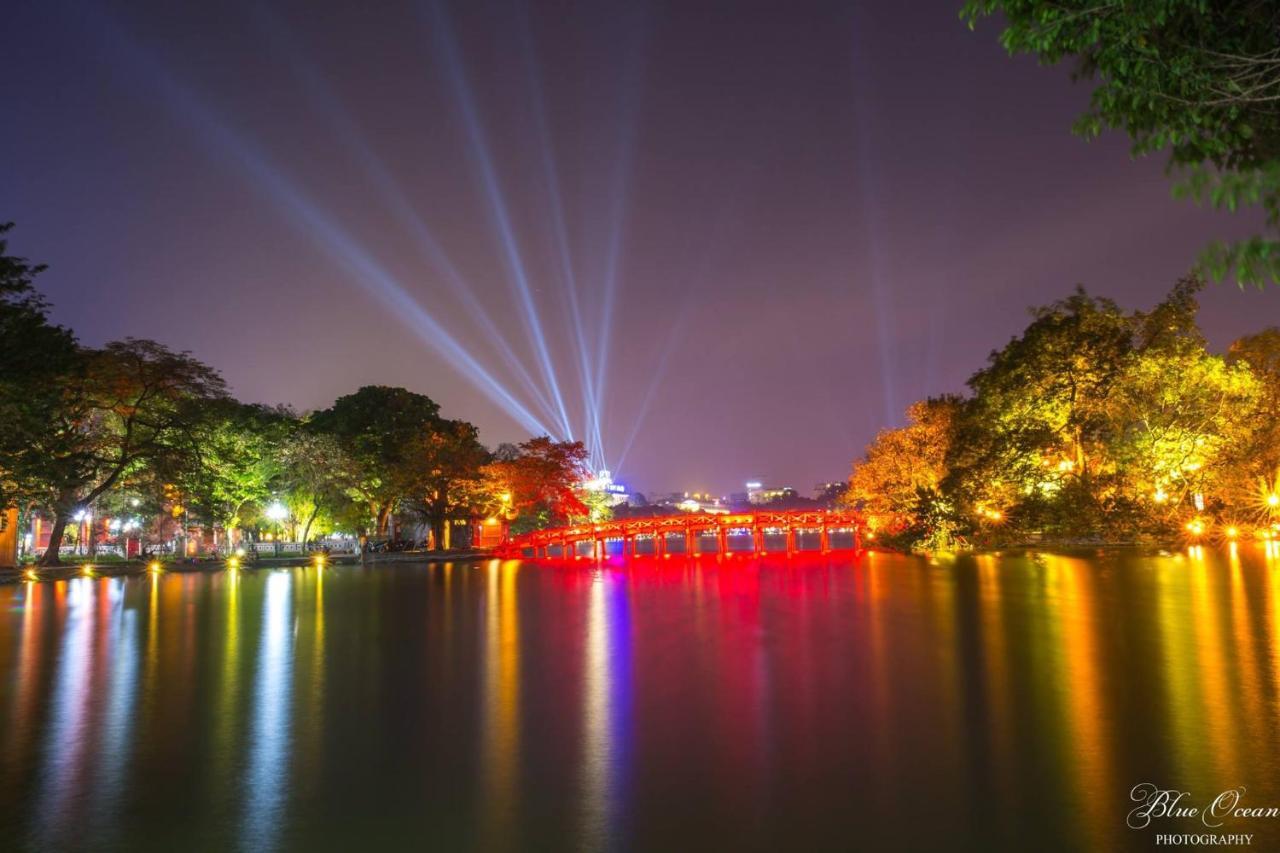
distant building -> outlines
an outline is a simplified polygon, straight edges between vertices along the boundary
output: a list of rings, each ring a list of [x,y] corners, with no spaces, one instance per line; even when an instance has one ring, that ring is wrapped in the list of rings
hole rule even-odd
[[[849,483],[844,481],[817,483],[815,496],[819,503],[828,508],[834,507],[849,489]]]
[[[628,503],[628,491],[624,484],[614,482],[611,472],[607,470],[601,470],[591,479],[582,482],[582,488],[587,491],[600,492],[607,496],[609,506],[613,507]]]
[[[765,505],[779,501],[794,498],[798,495],[795,489],[790,487],[766,488],[762,487],[748,492],[749,502],[756,505]]]
[[[729,505],[721,498],[708,493],[690,492],[675,492],[663,496],[652,502],[658,506],[675,508],[683,512],[693,513],[700,512],[714,514],[727,514],[730,510]]]

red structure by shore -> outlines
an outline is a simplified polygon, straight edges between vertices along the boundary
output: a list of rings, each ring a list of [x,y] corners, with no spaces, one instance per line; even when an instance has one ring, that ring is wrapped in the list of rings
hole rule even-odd
[[[865,522],[861,514],[854,511],[796,511],[759,511],[721,515],[690,514],[629,519],[537,531],[518,536],[499,548],[498,552],[505,556],[531,558],[564,558],[585,557],[603,559],[609,557],[611,544],[621,543],[620,555],[630,557],[715,554],[788,554],[860,549]]]

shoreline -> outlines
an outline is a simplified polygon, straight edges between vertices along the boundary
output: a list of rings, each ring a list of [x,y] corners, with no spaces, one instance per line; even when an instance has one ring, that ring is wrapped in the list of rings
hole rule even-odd
[[[42,567],[32,564],[0,568],[0,584],[67,580],[80,577],[132,577],[152,574],[225,572],[231,570],[245,572],[313,566],[371,566],[390,563],[472,562],[494,558],[489,551],[466,550],[438,552],[397,552],[386,554],[366,554],[364,560],[353,554],[330,555],[318,561],[317,555],[261,558],[253,561],[240,560],[236,566],[229,566],[228,559],[171,562],[157,561],[146,562],[134,560],[96,564],[89,561],[68,562],[58,566]],[[85,566],[91,566],[91,573],[86,574]]]
[[[82,577],[133,577],[149,574],[225,572],[231,570],[246,572],[318,565],[316,555],[273,558],[268,557],[230,567],[225,559],[196,562],[161,562],[156,570],[151,562],[130,561],[95,564],[87,562],[66,563],[55,567],[41,567],[30,564],[14,568],[0,568],[0,585],[28,582],[59,581]],[[935,552],[912,552],[877,546],[846,552],[851,554],[872,551],[926,558],[994,555],[999,556],[1017,553],[1091,553],[1128,551],[1156,555],[1167,555],[1192,546],[1215,548],[1238,544],[1235,540],[1205,542],[1174,542],[1164,543],[1142,542],[1113,543],[1070,541],[1047,543],[1023,543]],[[369,554],[362,560],[351,554],[334,555],[324,558],[321,564],[327,566],[372,566],[399,563],[477,562],[492,559],[517,559],[523,562],[536,562],[540,559],[558,563],[559,558],[504,557],[491,551],[464,550],[448,552],[404,552]],[[712,553],[693,555],[697,558],[717,556]],[[1253,538],[1239,541],[1245,545],[1254,543]],[[85,565],[92,566],[91,574],[85,574]],[[638,559],[647,560],[653,555],[640,555]],[[746,557],[751,555],[734,553],[729,556]],[[800,552],[809,556],[815,552]]]

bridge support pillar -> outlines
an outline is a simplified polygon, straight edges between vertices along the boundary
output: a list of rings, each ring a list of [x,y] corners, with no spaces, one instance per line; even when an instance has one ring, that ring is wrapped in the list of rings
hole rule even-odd
[[[727,529],[723,526],[717,526],[717,554],[724,557],[728,552]]]
[[[824,524],[820,530],[820,549],[823,554],[830,552],[830,539],[829,528]]]
[[[692,557],[698,553],[697,546],[697,537],[691,526],[685,529],[685,554]]]
[[[785,529],[786,552],[789,557],[794,554],[796,550],[796,532],[794,527],[788,525]]]
[[[764,528],[757,526],[752,529],[753,541],[753,551],[757,556],[765,554]]]
[[[654,533],[654,556],[659,558],[664,556],[666,551],[666,531],[659,531]]]

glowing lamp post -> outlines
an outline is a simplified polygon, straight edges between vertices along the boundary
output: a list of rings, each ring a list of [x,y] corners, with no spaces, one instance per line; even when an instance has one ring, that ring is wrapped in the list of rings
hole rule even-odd
[[[93,551],[92,532],[93,515],[91,511],[85,509],[81,509],[74,514],[73,518],[77,523],[79,527],[79,541],[77,549],[78,553],[83,554],[87,553],[91,555]],[[89,539],[87,551],[86,548],[86,538]]]
[[[276,556],[279,556],[280,550],[280,543],[281,523],[288,515],[287,509],[278,501],[273,501],[267,508],[265,513],[268,519],[272,521],[275,525],[274,548]]]

